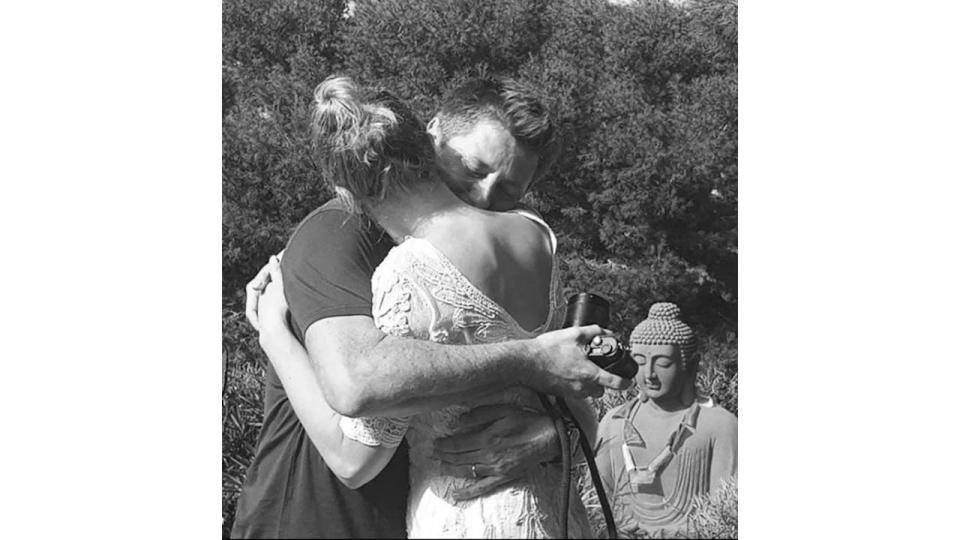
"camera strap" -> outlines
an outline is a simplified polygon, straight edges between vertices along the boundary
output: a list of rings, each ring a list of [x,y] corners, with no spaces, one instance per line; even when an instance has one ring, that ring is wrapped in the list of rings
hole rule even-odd
[[[562,398],[557,397],[556,404],[561,414],[571,421],[580,433],[579,443],[587,462],[605,521],[608,539],[617,539],[617,530],[612,511],[605,493],[590,443],[585,432]],[[569,440],[565,444],[566,437],[564,431],[557,431],[561,439],[561,448],[563,453],[564,471],[564,497],[563,512],[564,536],[568,538],[567,519],[569,511],[569,479],[572,472],[572,461],[570,457]],[[551,416],[557,413],[550,412]],[[548,406],[548,412],[552,409]]]
[[[560,488],[562,494],[561,517],[562,538],[569,538],[569,516],[570,494],[570,482],[572,471],[572,453],[570,447],[570,441],[562,415],[545,394],[536,393],[551,419],[558,436],[561,448],[561,463],[562,473]]]

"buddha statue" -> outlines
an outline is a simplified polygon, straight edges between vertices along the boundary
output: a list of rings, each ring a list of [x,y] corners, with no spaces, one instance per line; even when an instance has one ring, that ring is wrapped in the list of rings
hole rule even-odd
[[[679,319],[680,309],[672,303],[656,303],[649,310],[648,318],[636,326],[630,337],[631,353],[639,368],[636,378],[641,394],[607,413],[600,422],[596,458],[604,487],[613,508],[616,523],[637,525],[655,537],[687,536],[693,533],[688,519],[695,497],[716,491],[723,481],[736,479],[737,470],[737,419],[733,414],[696,393],[695,380],[698,367],[694,331]]]

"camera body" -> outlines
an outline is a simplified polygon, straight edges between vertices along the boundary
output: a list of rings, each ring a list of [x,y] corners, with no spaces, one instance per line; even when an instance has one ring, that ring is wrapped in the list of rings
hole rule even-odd
[[[632,358],[629,350],[623,347],[619,340],[612,336],[600,336],[600,343],[592,343],[587,346],[587,357],[601,369],[625,378],[632,379],[638,372],[637,364]],[[601,296],[589,293],[580,293],[569,297],[567,304],[567,310],[564,327],[581,326],[596,324],[605,328],[609,323],[610,305],[608,301]]]

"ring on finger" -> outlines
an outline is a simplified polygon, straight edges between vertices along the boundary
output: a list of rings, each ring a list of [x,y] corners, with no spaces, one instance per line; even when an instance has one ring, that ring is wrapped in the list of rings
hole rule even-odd
[[[471,467],[472,476],[475,478],[479,478],[479,476],[477,472],[477,466],[476,464],[472,464]]]

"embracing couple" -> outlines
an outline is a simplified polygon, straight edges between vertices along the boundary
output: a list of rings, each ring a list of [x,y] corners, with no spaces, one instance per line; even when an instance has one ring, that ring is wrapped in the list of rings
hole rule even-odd
[[[362,87],[347,77],[330,77],[316,88],[313,125],[317,158],[325,182],[338,196],[306,217],[293,234],[280,261],[273,259],[248,286],[248,316],[260,333],[260,343],[269,358],[264,389],[264,423],[239,501],[232,537],[558,537],[562,535],[560,437],[577,437],[576,432],[558,433],[537,392],[564,397],[589,439],[596,437],[597,417],[585,398],[602,394],[604,388],[625,389],[630,382],[599,369],[585,357],[584,345],[607,331],[595,326],[558,329],[563,315],[557,280],[556,237],[537,214],[517,207],[520,198],[548,169],[560,151],[552,119],[527,88],[513,80],[472,79],[451,91],[426,127],[404,103],[388,93]],[[569,536],[591,536],[587,514],[571,481]]]

